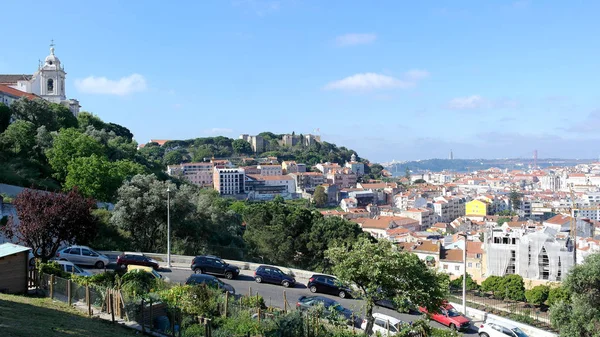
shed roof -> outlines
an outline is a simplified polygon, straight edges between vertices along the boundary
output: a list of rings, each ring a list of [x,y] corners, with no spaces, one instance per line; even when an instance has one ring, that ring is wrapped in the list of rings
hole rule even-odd
[[[3,257],[19,253],[25,251],[29,250],[29,248],[27,247],[22,246],[10,243],[3,243],[5,244],[0,244],[0,258]]]

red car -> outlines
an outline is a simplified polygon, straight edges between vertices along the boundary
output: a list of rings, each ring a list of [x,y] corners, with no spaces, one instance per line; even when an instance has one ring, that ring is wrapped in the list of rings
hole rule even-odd
[[[429,315],[431,318],[441,324],[448,326],[453,330],[466,330],[471,326],[471,321],[456,310],[453,306],[447,303],[440,307],[438,312]],[[428,313],[427,309],[423,307],[419,307],[419,311],[426,314]]]
[[[123,269],[130,265],[135,265],[151,267],[156,270],[161,269],[157,261],[144,255],[140,253],[132,253],[126,252],[118,257],[116,263],[118,267]]]

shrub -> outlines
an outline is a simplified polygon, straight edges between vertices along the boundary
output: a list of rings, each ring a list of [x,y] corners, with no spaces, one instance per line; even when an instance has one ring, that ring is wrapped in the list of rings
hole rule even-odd
[[[159,292],[160,299],[172,308],[178,308],[185,314],[190,314],[195,316],[210,317],[219,316],[218,304],[222,295],[220,291],[202,284],[193,286],[189,285],[177,286]]]
[[[132,270],[132,271],[125,273],[121,279],[121,290],[126,294],[131,295],[134,297],[140,296],[144,296],[151,292],[155,288],[157,284],[156,278],[151,274],[142,270]]]
[[[46,263],[40,263],[39,266],[39,272],[45,274],[50,275],[54,275],[63,278],[67,278],[67,279],[71,278],[72,275],[63,271],[59,263],[55,261],[50,261]]]
[[[204,336],[205,329],[203,325],[197,324],[193,324],[182,330],[182,337],[193,337]]]
[[[539,306],[545,303],[548,298],[549,293],[550,289],[548,286],[544,285],[538,285],[531,289],[526,291],[525,294],[528,303],[530,303]]]
[[[482,282],[481,286],[481,290],[485,292],[491,292],[495,295],[498,290],[498,286],[502,278],[498,276],[489,276]]]
[[[249,332],[250,336],[258,335],[261,331],[261,325],[257,319],[254,319],[249,311],[241,311],[235,315],[227,318],[222,321],[222,326],[218,329],[220,334],[225,333],[224,336],[246,336]]]
[[[557,303],[562,302],[568,302],[570,298],[568,291],[562,286],[557,286],[559,287],[554,287],[549,289],[549,291],[546,303],[549,307]]]
[[[466,289],[469,290],[475,290],[479,289],[479,285],[472,278],[470,274],[467,274],[466,283]],[[460,277],[454,280],[450,281],[450,287],[453,288],[458,289],[462,289],[463,283],[463,276],[461,275]]]

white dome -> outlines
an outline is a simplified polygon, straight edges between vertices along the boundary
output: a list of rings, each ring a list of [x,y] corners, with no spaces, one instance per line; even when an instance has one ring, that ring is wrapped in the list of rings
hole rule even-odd
[[[54,47],[51,47],[50,50],[50,55],[48,55],[45,59],[45,64],[48,65],[53,65],[57,66],[60,65],[60,60],[54,54]]]

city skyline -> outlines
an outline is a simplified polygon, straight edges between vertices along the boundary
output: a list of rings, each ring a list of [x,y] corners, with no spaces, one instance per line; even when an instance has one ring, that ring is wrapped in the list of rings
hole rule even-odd
[[[600,125],[600,103],[593,90],[598,67],[594,57],[599,49],[592,43],[596,10],[600,4],[522,1],[496,3],[464,2],[459,4],[448,1],[431,4],[384,2],[375,4],[349,4],[345,2],[236,0],[228,2],[210,1],[169,7],[158,1],[147,1],[142,9],[135,4],[112,1],[97,3],[63,2],[54,9],[28,12],[28,25],[22,25],[21,15],[7,15],[5,25],[20,28],[3,39],[6,52],[0,55],[0,74],[33,74],[39,61],[47,55],[50,42],[54,38],[56,53],[66,69],[66,95],[79,99],[83,111],[90,111],[104,119],[130,128],[139,144],[154,139],[184,139],[221,135],[237,139],[240,134],[275,133],[314,133],[317,128],[323,140],[355,150],[362,157],[381,162],[448,157],[451,150],[455,158],[529,158],[537,148],[540,158],[598,158],[600,152],[590,146],[600,139],[594,132]],[[37,6],[36,2],[9,1],[2,7],[5,12],[20,13]]]

